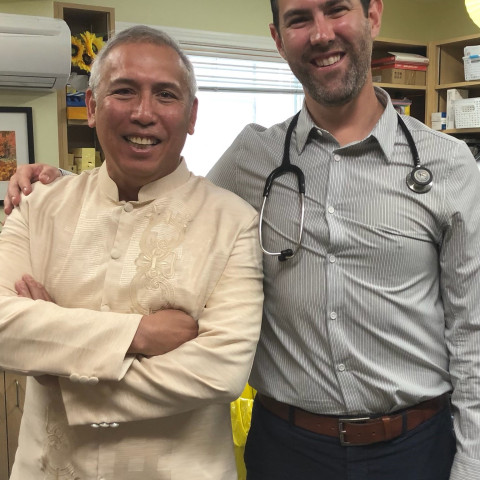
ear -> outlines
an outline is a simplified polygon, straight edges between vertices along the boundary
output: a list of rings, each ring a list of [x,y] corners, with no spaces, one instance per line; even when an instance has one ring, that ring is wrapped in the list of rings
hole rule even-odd
[[[87,89],[85,98],[87,110],[88,126],[92,128],[94,128],[96,124],[95,116],[96,108],[96,102],[93,96],[93,93],[91,89]]]
[[[193,135],[193,134],[195,130],[195,126],[197,118],[198,106],[198,99],[196,96],[192,105],[190,114],[188,131],[187,131],[189,135]]]
[[[274,24],[272,22],[269,26],[271,35],[276,45],[278,51],[282,58],[286,60],[286,56],[284,51],[283,44],[281,37]]]
[[[381,22],[383,10],[383,0],[371,0],[368,12],[368,17],[370,22],[371,28],[371,33],[373,39],[379,34],[381,26]]]

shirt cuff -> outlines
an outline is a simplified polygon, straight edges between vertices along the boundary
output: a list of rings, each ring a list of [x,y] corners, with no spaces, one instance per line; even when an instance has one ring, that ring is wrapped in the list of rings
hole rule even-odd
[[[450,480],[476,480],[480,479],[480,461],[465,456],[459,453],[458,452],[455,456],[453,464],[450,475]]]

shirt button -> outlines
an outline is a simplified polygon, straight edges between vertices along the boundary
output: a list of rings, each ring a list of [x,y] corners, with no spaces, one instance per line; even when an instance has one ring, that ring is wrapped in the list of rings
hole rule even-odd
[[[329,255],[328,257],[328,261],[331,263],[335,263],[336,261],[336,257],[333,255]]]
[[[99,379],[96,377],[92,377],[88,378],[87,384],[91,385],[95,385],[99,383]]]
[[[88,383],[89,377],[85,376],[83,376],[83,375],[79,377],[78,381],[79,383],[84,384]]]
[[[79,382],[79,380],[80,376],[78,374],[74,373],[72,374],[71,374],[69,378],[71,382],[75,383]]]
[[[337,162],[339,162],[341,158],[340,155],[336,154],[334,156],[334,160]]]
[[[328,209],[328,213],[333,214],[335,212],[335,208],[333,206],[329,206]]]
[[[134,208],[132,204],[130,203],[126,203],[124,206],[124,211],[127,212],[131,212],[133,209]]]
[[[337,318],[337,313],[333,311],[330,313],[330,317],[332,320],[336,320]]]
[[[337,368],[338,368],[338,371],[343,372],[346,370],[346,366],[343,364],[339,364]]]
[[[121,255],[120,251],[117,249],[112,249],[111,254],[111,258],[114,259],[119,259]]]

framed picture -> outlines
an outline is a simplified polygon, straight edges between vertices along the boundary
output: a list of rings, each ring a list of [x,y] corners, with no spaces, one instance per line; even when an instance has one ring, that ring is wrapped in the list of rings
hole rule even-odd
[[[32,111],[32,107],[0,107],[0,205],[3,205],[3,200],[7,191],[8,181],[15,171],[18,165],[32,163],[34,163],[34,151],[33,130]]]

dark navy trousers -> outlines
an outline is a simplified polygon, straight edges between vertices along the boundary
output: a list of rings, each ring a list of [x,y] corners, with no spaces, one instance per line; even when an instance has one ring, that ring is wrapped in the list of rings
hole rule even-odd
[[[338,438],[319,435],[294,426],[265,409],[259,402],[255,400],[252,415],[252,424],[247,440],[245,451],[245,460],[247,471],[247,480],[448,480],[455,451],[455,440],[450,410],[446,408],[413,430],[393,440],[365,446],[344,447],[339,444]]]

